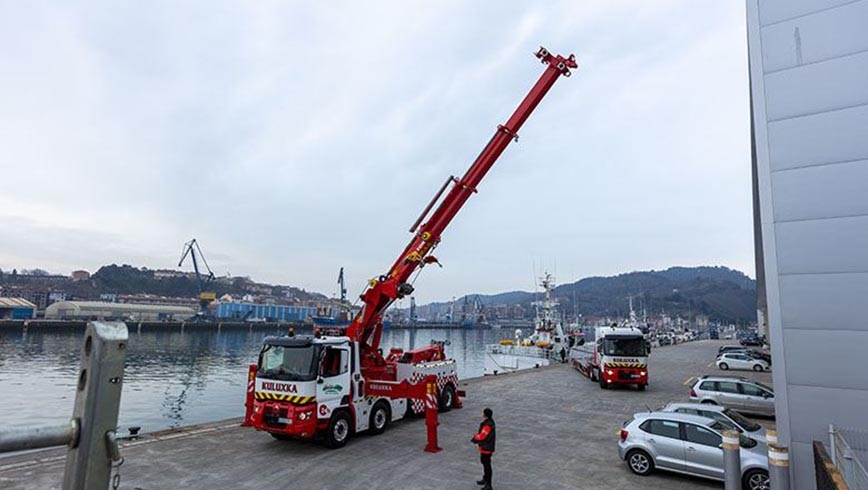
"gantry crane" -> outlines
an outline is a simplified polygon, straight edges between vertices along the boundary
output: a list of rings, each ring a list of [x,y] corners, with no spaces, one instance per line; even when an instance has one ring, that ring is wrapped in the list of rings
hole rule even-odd
[[[187,256],[191,257],[196,278],[199,304],[199,311],[196,316],[201,319],[206,319],[211,317],[209,306],[212,302],[216,300],[216,293],[212,291],[207,290],[207,287],[215,277],[208,264],[198,244],[197,240],[194,238],[184,245],[178,267],[182,267],[183,263]],[[207,274],[204,279],[199,267],[199,259],[204,264]]]

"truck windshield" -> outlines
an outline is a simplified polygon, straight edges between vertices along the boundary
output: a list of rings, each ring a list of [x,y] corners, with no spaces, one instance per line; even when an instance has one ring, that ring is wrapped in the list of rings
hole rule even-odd
[[[316,378],[318,360],[319,346],[310,345],[306,346],[292,346],[266,345],[261,352],[257,373],[259,377],[270,379],[298,381],[309,381]]]
[[[603,354],[613,356],[646,356],[646,343],[643,337],[622,338],[614,337],[605,337],[603,344]]]

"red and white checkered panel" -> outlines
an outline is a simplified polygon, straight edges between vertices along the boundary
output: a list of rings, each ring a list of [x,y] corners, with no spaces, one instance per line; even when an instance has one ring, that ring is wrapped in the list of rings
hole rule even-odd
[[[438,395],[448,383],[452,383],[457,390],[458,384],[458,377],[456,372],[452,369],[445,370],[439,369],[434,373],[432,369],[417,369],[411,376],[409,381],[414,384],[421,383],[428,374],[437,374],[437,379]],[[425,404],[424,400],[412,399],[412,409],[415,414],[423,413],[425,409]],[[454,369],[454,361],[451,361],[452,366]],[[422,364],[420,367],[424,367]]]

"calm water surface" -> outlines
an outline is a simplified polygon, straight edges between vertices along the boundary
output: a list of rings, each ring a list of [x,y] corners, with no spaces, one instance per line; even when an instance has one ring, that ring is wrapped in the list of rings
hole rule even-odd
[[[283,332],[258,328],[254,330],[195,330],[149,331],[138,333],[131,328],[120,412],[119,427],[140,426],[146,431],[243,416],[247,366],[256,360],[262,337]],[[67,421],[72,413],[83,332],[31,331],[27,333],[15,332],[0,332],[0,425],[24,425]],[[459,374],[463,378],[482,376],[485,362],[484,345],[512,335],[515,329],[473,330],[425,330],[393,329],[385,331],[382,345],[387,352],[390,347],[413,348],[428,345],[432,339],[451,341],[446,353],[458,361]]]

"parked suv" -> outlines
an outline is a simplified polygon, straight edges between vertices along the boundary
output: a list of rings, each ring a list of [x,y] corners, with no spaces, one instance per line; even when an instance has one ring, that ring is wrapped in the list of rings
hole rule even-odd
[[[741,369],[752,370],[760,372],[765,371],[770,369],[770,365],[762,359],[756,358],[745,352],[728,352],[718,356],[716,363],[721,370],[734,369]]]
[[[684,413],[690,415],[696,415],[713,419],[719,422],[728,429],[732,429],[760,442],[766,443],[765,429],[760,425],[746,418],[736,410],[718,405],[706,403],[670,403],[660,410],[666,412]]]
[[[700,376],[691,388],[690,393],[690,400],[694,402],[722,405],[746,413],[751,413],[770,416],[774,417],[774,392],[773,388],[762,383],[743,378],[716,376]]]
[[[656,469],[683,473],[718,480],[724,480],[724,459],[722,445],[722,431],[728,429],[723,424],[710,418],[671,412],[646,412],[635,414],[632,420],[626,422],[620,432],[619,456],[635,474],[646,476]],[[767,445],[740,434],[740,453],[742,476],[742,488],[752,490],[764,490],[769,488]]]

